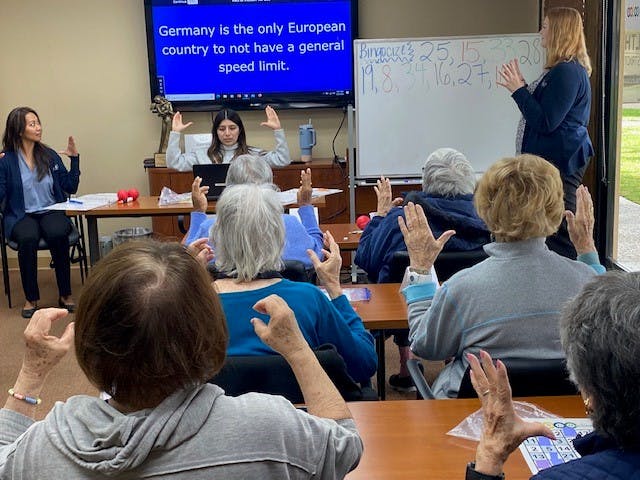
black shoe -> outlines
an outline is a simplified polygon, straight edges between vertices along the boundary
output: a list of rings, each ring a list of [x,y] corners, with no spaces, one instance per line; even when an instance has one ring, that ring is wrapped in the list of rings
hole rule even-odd
[[[22,318],[29,319],[31,318],[38,309],[37,305],[36,307],[31,308],[27,309],[23,308],[21,311],[21,314]]]
[[[60,308],[64,308],[70,313],[74,313],[76,309],[76,305],[73,303],[67,303],[63,302],[62,298],[59,298],[58,304]]]
[[[399,374],[395,374],[390,376],[389,380],[389,384],[391,388],[397,391],[407,393],[416,391],[416,388],[412,379],[410,375],[408,376],[400,376]],[[421,371],[425,372],[421,363],[419,366]]]

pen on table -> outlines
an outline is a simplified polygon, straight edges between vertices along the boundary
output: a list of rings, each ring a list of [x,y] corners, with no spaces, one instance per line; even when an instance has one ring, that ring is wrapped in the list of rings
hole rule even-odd
[[[67,199],[68,203],[81,204],[83,204],[84,203],[80,200],[79,200],[72,198]]]

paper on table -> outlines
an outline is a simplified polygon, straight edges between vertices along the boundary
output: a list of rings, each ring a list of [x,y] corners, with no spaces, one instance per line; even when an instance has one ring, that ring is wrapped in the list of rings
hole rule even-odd
[[[86,211],[111,204],[117,202],[117,193],[96,193],[94,194],[88,194],[77,197],[67,201],[54,204],[45,208],[47,210],[58,210],[63,211],[67,210]]]
[[[368,288],[364,287],[347,287],[342,289],[342,292],[345,296],[350,302],[363,301],[367,301],[371,299],[371,292]],[[329,295],[323,287],[319,287],[328,298]]]
[[[282,203],[285,205],[289,203],[296,203],[297,199],[297,195],[298,189],[294,188],[282,192],[278,192],[281,201],[287,200],[287,203]],[[339,189],[321,188],[312,188],[312,198],[317,198],[325,196],[343,192]]]

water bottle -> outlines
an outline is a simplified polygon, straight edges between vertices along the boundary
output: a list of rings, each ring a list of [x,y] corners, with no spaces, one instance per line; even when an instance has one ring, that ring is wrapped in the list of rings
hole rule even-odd
[[[308,124],[304,124],[299,126],[299,142],[301,153],[301,162],[310,162],[312,158],[312,149],[316,142],[316,133],[310,119]]]

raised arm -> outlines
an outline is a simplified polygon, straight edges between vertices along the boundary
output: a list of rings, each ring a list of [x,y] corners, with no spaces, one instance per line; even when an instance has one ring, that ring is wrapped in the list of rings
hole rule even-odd
[[[593,232],[595,221],[593,203],[589,191],[584,185],[580,185],[576,191],[576,210],[575,214],[569,210],[565,211],[565,215],[570,239],[576,249],[578,256],[578,260],[591,266],[596,272],[600,274],[605,272],[605,268],[600,264],[593,236]]]
[[[291,367],[297,380],[306,403],[308,412],[316,416],[336,420],[352,418],[351,414],[345,402],[337,389],[320,365],[316,357],[302,335],[299,328],[293,312],[282,298],[276,295],[271,295],[256,303],[253,308],[258,312],[268,315],[270,319],[267,325],[255,316],[251,321],[257,335],[263,342],[282,355]]]
[[[182,171],[191,171],[194,164],[207,164],[211,162],[206,153],[206,149],[200,149],[193,152],[182,153],[180,149],[180,136],[185,129],[192,125],[193,122],[184,123],[180,112],[176,112],[173,117],[172,122],[172,129],[169,136],[166,153],[166,159],[167,167]]]
[[[267,151],[257,148],[253,148],[251,153],[262,156],[269,165],[274,166],[285,166],[291,164],[291,159],[289,150],[284,131],[281,126],[279,118],[275,110],[272,107],[268,106],[265,108],[266,120],[260,124],[263,126],[272,129],[274,133],[275,145],[275,149],[271,151]]]

